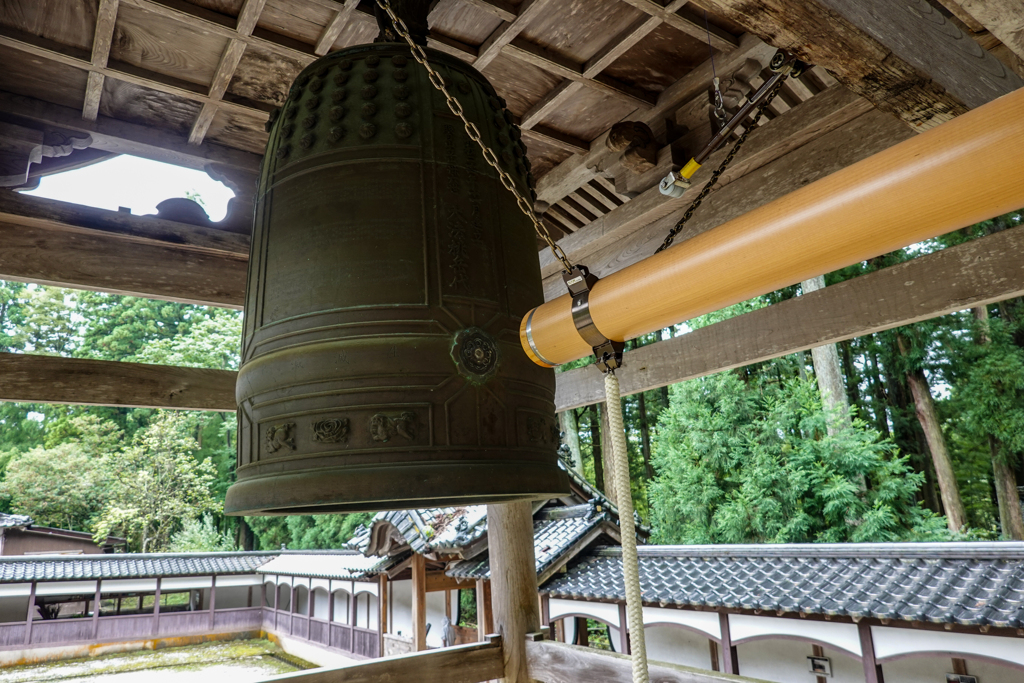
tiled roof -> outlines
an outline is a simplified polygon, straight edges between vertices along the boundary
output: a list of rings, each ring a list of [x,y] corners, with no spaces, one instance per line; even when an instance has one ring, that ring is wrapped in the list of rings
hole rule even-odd
[[[586,516],[547,520],[534,520],[534,542],[537,571],[540,575],[567,550],[575,543],[603,522],[610,521],[610,516],[606,511]],[[489,558],[485,554],[482,559],[477,559],[459,562],[451,566],[446,572],[449,576],[464,578],[490,578]]]
[[[645,603],[664,606],[704,606],[881,618],[939,623],[1024,628],[1024,542],[997,543],[841,544],[709,546],[644,546],[639,548],[641,581]],[[604,548],[593,552],[542,587],[542,592],[559,598],[624,601],[620,548]]]
[[[373,529],[382,525],[390,525],[397,529],[413,551],[422,554],[450,550],[463,547],[482,537],[486,532],[486,505],[452,508],[430,508],[379,512],[373,519],[370,526],[359,529],[345,547],[366,553],[370,544]]]
[[[0,528],[26,527],[31,525],[33,521],[31,517],[23,515],[16,515],[0,513]]]
[[[65,556],[39,556],[29,560],[22,556],[0,557],[0,583],[8,583],[32,581],[51,581],[185,576],[239,574],[253,573],[260,566],[280,553],[274,552],[236,552],[228,553],[106,554]]]
[[[374,576],[379,573],[391,562],[390,558],[384,558],[372,556],[368,557],[354,551],[344,553],[296,554],[284,554],[272,559],[256,571],[265,574],[276,574],[331,579],[359,579]]]

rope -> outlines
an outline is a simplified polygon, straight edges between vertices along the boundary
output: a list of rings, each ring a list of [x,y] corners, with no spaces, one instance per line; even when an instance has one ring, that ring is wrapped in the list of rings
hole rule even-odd
[[[628,460],[618,378],[612,370],[605,374],[605,389],[611,435],[611,465],[619,513],[628,631],[632,660],[633,683],[649,683],[649,677],[642,609],[642,596],[639,578],[639,566]]]

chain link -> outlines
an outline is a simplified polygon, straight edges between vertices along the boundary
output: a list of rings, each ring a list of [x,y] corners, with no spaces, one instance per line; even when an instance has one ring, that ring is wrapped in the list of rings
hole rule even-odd
[[[547,228],[535,213],[529,200],[519,192],[511,175],[501,168],[496,153],[483,142],[481,134],[477,126],[466,118],[462,105],[455,97],[450,94],[444,82],[444,77],[432,67],[423,48],[414,42],[405,23],[391,8],[389,0],[376,0],[377,4],[388,14],[396,32],[411,47],[413,58],[427,70],[429,79],[434,88],[445,96],[448,108],[461,120],[468,136],[480,147],[484,161],[497,171],[502,184],[516,199],[518,207],[532,222],[537,234],[547,245],[553,254],[561,263],[566,272],[570,272],[574,266],[563,250],[552,238]]]
[[[756,108],[752,121],[737,141],[728,154],[690,205],[682,217],[669,232],[661,246],[654,253],[658,253],[668,248],[702,202],[707,196],[731,162],[750,134],[757,126],[757,122],[778,93],[786,79],[788,75],[783,75],[763,101]]]

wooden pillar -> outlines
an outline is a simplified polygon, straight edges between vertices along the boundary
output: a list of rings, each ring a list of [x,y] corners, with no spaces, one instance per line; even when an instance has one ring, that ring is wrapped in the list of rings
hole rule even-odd
[[[550,613],[550,597],[547,593],[540,596],[540,608],[541,626],[551,626]]]
[[[574,617],[575,621],[575,638],[576,644],[585,647],[589,647],[589,632],[586,618],[582,617]]]
[[[961,675],[969,675],[966,660],[963,658],[952,657],[952,661],[953,673]]]
[[[477,608],[477,618],[478,640],[482,642],[486,640],[486,636],[494,632],[492,611],[491,604],[491,584],[489,580],[482,579],[478,579],[476,588]]]
[[[824,657],[824,648],[820,645],[816,644],[812,644],[812,655],[815,657]],[[816,683],[828,683],[826,677],[820,675],[816,677]]]
[[[216,576],[212,576],[209,605],[209,628],[212,633],[215,627],[215,613],[216,591]]]
[[[311,623],[314,613],[315,595],[312,586],[311,580],[307,592],[307,606],[306,639],[309,640],[311,632]]]
[[[355,587],[355,583],[354,580],[351,584],[351,591],[349,601],[349,625],[353,628],[357,626],[358,609],[357,600],[357,595]]]
[[[329,593],[328,616],[328,620],[329,624],[334,622],[335,618],[335,599],[336,601],[334,590],[333,581],[329,581],[328,586]]]
[[[720,671],[720,667],[718,643],[714,639],[709,639],[709,651],[711,663],[711,671]]]
[[[412,557],[411,569],[412,573],[412,609],[413,651],[422,651],[426,649],[426,591],[425,560],[424,556],[415,552]]]
[[[862,653],[862,659],[866,683],[884,683],[881,665],[877,664],[875,657],[875,653],[873,643],[873,637],[869,624],[863,620],[857,623]]]
[[[730,627],[727,612],[719,613],[721,633],[721,645],[724,664],[724,672],[730,674],[739,675],[738,653],[736,647],[732,644]]]
[[[488,536],[491,579],[493,586],[493,615],[495,631],[502,636],[506,683],[529,683],[526,650],[526,635],[538,631],[540,627],[537,578],[534,548],[532,510],[529,500],[487,506]]]
[[[626,607],[625,603],[619,603],[618,607],[620,639],[619,648],[619,652],[623,654],[631,654],[628,633],[628,624]]]
[[[451,595],[451,590],[444,590],[445,598],[445,615],[450,623],[452,618]],[[451,643],[452,645],[455,643]]]
[[[35,611],[36,611],[35,598],[37,583],[33,580],[31,584],[27,610],[26,623],[26,627],[24,639],[24,644],[27,645],[31,642],[32,631]]]
[[[388,632],[388,608],[389,604],[388,577],[386,573],[381,573],[379,577],[378,614],[379,645],[378,656],[384,656],[384,634]]]
[[[98,636],[98,620],[101,608],[101,588],[102,580],[97,580],[94,601],[95,605],[93,615],[92,639],[96,640]]]
[[[160,603],[161,599],[162,581],[162,577],[158,577],[157,580],[154,598],[153,627],[152,634],[156,637],[159,633]]]

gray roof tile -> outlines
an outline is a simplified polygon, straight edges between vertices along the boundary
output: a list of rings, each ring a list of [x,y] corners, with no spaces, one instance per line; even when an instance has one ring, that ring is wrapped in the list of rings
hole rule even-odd
[[[754,609],[988,626],[1024,628],[1024,543],[944,543],[940,544],[885,544],[742,546],[643,546],[639,548],[642,590],[646,603],[664,606],[697,606]],[[564,574],[553,577],[541,590],[553,597],[624,601],[620,548],[604,548],[588,554]]]
[[[30,559],[22,556],[0,558],[0,583],[105,579],[119,579],[163,576],[161,577],[236,574],[253,573],[258,567],[280,554],[276,552],[234,552],[236,553],[120,554],[62,556],[41,556]]]

